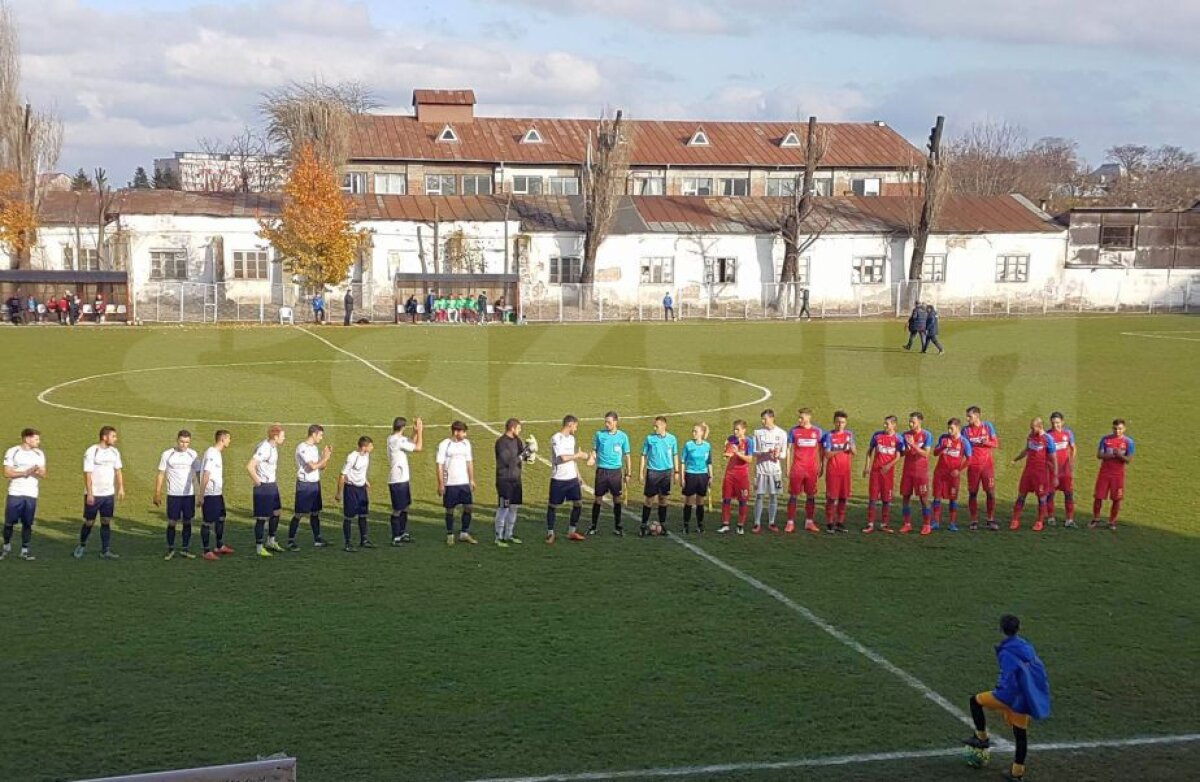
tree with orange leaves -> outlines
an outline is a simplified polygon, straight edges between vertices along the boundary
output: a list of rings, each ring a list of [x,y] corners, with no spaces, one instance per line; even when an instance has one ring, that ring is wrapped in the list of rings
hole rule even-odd
[[[0,246],[14,258],[24,258],[31,249],[36,236],[37,217],[33,207],[26,198],[21,178],[14,170],[0,171]]]
[[[362,236],[349,217],[350,203],[341,190],[336,171],[332,164],[321,159],[311,145],[305,145],[296,151],[292,169],[284,188],[284,201],[280,217],[261,220],[259,236],[272,244],[280,254],[286,270],[309,286],[339,285],[348,278]]]

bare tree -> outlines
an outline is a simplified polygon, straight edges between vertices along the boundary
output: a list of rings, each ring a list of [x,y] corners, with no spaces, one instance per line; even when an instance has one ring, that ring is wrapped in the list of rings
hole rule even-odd
[[[57,165],[62,146],[63,128],[61,121],[53,114],[36,111],[21,98],[20,37],[8,3],[0,0],[0,170],[13,172],[19,182],[19,191],[32,213],[37,215],[44,193],[40,176]],[[31,249],[36,243],[36,229],[31,227],[14,260],[18,267],[29,266]]]
[[[310,82],[295,82],[263,93],[259,108],[267,120],[266,137],[279,154],[290,158],[294,150],[308,144],[312,145],[319,157],[339,167],[345,163],[349,154],[353,117],[377,107],[378,102],[368,88],[360,83],[351,81],[332,84],[316,79]]]
[[[780,288],[772,299],[771,307],[778,309],[784,306],[783,296],[789,291],[794,298],[800,257],[818,240],[832,220],[832,213],[826,213],[822,219],[814,220],[818,197],[816,192],[815,173],[818,166],[833,144],[833,132],[825,128],[819,128],[816,116],[809,116],[803,148],[805,167],[795,178],[790,199],[780,215],[778,231],[784,242],[784,256],[780,277]]]
[[[96,243],[97,253],[102,269],[112,269],[116,268],[113,257],[106,242],[106,230],[109,218],[112,212],[115,195],[108,180],[107,174],[104,168],[96,168],[94,174],[93,180],[97,196],[96,201]]]
[[[945,156],[952,166],[954,172],[953,191],[976,195],[1000,195],[1018,192],[1022,178],[1020,161],[1029,147],[1026,131],[1019,126],[1003,121],[989,121],[974,124],[947,144]]]
[[[252,128],[247,127],[240,133],[228,139],[202,138],[197,141],[198,150],[211,158],[201,174],[200,189],[210,192],[272,192],[280,188],[286,175],[286,159],[271,153],[270,144],[264,135]]]
[[[1108,149],[1108,158],[1122,167],[1122,175],[1110,185],[1103,200],[1107,203],[1116,206],[1136,205],[1159,208],[1181,208],[1189,206],[1200,199],[1200,161],[1195,154],[1176,146],[1166,145],[1154,148],[1141,145],[1125,144]]]
[[[910,226],[910,231],[913,238],[913,249],[909,267],[908,277],[911,303],[915,304],[920,298],[920,290],[928,238],[937,219],[946,190],[945,173],[945,164],[942,152],[942,138],[944,127],[944,116],[938,116],[930,136],[924,181],[924,195],[920,212],[914,230]]]
[[[581,265],[580,282],[589,285],[594,279],[596,258],[601,245],[608,235],[626,184],[633,145],[632,127],[624,121],[622,111],[618,110],[612,118],[600,116],[594,136],[589,134],[585,163],[582,168],[582,190],[584,197],[584,253]]]

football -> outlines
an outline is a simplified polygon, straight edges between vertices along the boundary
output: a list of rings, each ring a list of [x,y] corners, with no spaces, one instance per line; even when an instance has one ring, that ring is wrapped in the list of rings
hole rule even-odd
[[[660,536],[664,534],[664,531],[662,526],[656,522],[652,522],[649,527],[650,534],[653,536]]]
[[[969,747],[965,750],[964,759],[969,767],[978,769],[986,766],[990,760],[990,751],[987,749],[982,749],[973,747]]]
[[[535,462],[537,458],[538,448],[538,443],[535,436],[531,435],[525,439],[525,450],[523,454],[526,462],[531,463]]]

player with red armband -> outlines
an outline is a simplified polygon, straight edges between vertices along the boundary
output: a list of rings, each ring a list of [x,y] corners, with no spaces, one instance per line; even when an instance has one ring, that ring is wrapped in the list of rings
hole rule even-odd
[[[805,494],[805,530],[815,533],[819,531],[815,523],[816,495],[818,480],[823,473],[822,430],[812,423],[812,409],[805,407],[798,410],[799,422],[788,434],[789,447],[787,456],[791,462],[789,472],[789,498],[787,508],[787,521],[785,532],[794,533],[797,515],[799,495]]]
[[[900,530],[900,534],[907,534],[912,531],[911,514],[911,497],[916,494],[922,506],[922,526],[920,534],[925,535],[931,534],[931,511],[929,503],[929,460],[934,444],[932,433],[923,429],[923,414],[915,411],[910,414],[909,423],[909,431],[904,434],[904,462],[901,485],[903,524]]]
[[[1110,530],[1115,531],[1122,501],[1124,497],[1126,466],[1132,461],[1135,451],[1134,441],[1125,434],[1126,424],[1125,419],[1116,419],[1112,422],[1113,432],[1100,440],[1097,456],[1101,463],[1094,490],[1093,519],[1088,527],[1097,528],[1101,523],[1100,519],[1104,500],[1111,499],[1111,506],[1108,525]]]
[[[1055,455],[1055,442],[1045,430],[1043,419],[1036,416],[1031,422],[1031,428],[1023,451],[1013,459],[1013,464],[1025,460],[1024,470],[1020,480],[1017,498],[1014,505],[1010,530],[1019,530],[1026,497],[1030,493],[1036,494],[1038,502],[1037,518],[1032,530],[1036,533],[1043,530],[1047,504],[1047,497],[1052,488],[1057,482],[1057,459]]]
[[[837,532],[846,533],[845,522],[851,490],[853,457],[856,453],[856,445],[853,433],[847,429],[848,416],[846,412],[839,410],[834,413],[834,429],[823,434],[821,441],[821,448],[826,486],[826,532],[830,534]]]
[[[747,437],[747,423],[743,420],[736,420],[733,425],[733,432],[727,439],[724,451],[726,466],[722,489],[722,526],[717,530],[718,534],[729,534],[733,501],[738,501],[737,535],[744,534],[749,508],[750,482],[750,466],[754,461],[754,440]]]
[[[970,530],[978,529],[979,508],[978,503],[978,493],[981,487],[986,495],[986,514],[988,528],[993,531],[998,529],[995,519],[996,500],[994,451],[999,448],[1000,443],[993,424],[983,420],[980,408],[976,405],[966,409],[968,421],[963,433],[971,445],[971,454],[967,469],[969,500]]]
[[[1064,494],[1065,514],[1064,527],[1072,528],[1076,526],[1074,519],[1075,504],[1073,486],[1074,467],[1077,453],[1076,440],[1073,431],[1065,426],[1064,415],[1060,412],[1053,412],[1050,417],[1051,425],[1049,433],[1056,445],[1055,456],[1057,463],[1057,481],[1049,487],[1047,506],[1047,523],[1052,526],[1056,525],[1055,512],[1055,493],[1060,491]]]
[[[879,529],[889,535],[894,531],[889,527],[890,517],[890,509],[894,490],[895,466],[900,459],[904,448],[904,438],[897,434],[898,422],[897,416],[889,415],[884,419],[884,429],[874,433],[871,438],[867,454],[867,463],[863,470],[863,477],[868,477],[868,498],[867,525],[862,531],[867,534],[875,532],[876,510],[877,503],[881,506],[881,524]]]
[[[949,531],[957,533],[957,499],[960,489],[963,470],[967,469],[972,451],[971,442],[961,434],[962,424],[959,418],[951,418],[947,423],[947,432],[940,436],[933,453],[939,458],[934,470],[933,483],[932,529],[940,529],[943,499],[949,503]]]

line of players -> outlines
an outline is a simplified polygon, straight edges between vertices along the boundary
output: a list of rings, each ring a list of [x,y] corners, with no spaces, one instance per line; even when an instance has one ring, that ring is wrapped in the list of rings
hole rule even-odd
[[[820,532],[815,520],[818,480],[826,479],[825,532],[844,532],[857,445],[845,412],[836,412],[832,429],[825,432],[813,423],[811,409],[801,408],[797,425],[787,432],[776,425],[773,409],[761,412],[761,427],[748,437],[746,422],[736,421],[724,447],[721,534],[730,533],[734,502],[738,505],[736,531],[743,535],[748,519],[754,465],[754,534],[766,531],[795,533],[801,497],[804,501],[804,530]],[[986,527],[996,530],[995,458],[1000,439],[977,407],[970,407],[965,427],[954,417],[936,443],[919,411],[909,415],[908,431],[899,433],[897,417],[889,415],[869,443],[862,475],[868,479],[868,519],[864,533],[889,532],[896,470],[901,469],[902,533],[912,532],[912,498],[920,502],[923,536],[939,529],[945,503],[951,532],[957,530],[958,498],[964,471],[968,482],[970,530],[980,527],[978,493],[985,493]],[[205,560],[234,553],[225,541],[224,455],[232,440],[229,431],[219,429],[202,458],[191,447],[191,434],[183,430],[160,458],[153,499],[155,506],[167,504],[166,559],[195,557],[189,547],[198,503]],[[558,508],[571,503],[567,539],[582,542],[583,485],[578,463],[596,467],[589,536],[597,533],[605,495],[613,500],[614,534],[624,535],[623,506],[632,472],[631,444],[615,412],[608,412],[588,451],[576,447],[577,418],[568,415],[551,441],[551,475],[545,541],[555,543]],[[315,547],[327,546],[321,532],[321,475],[333,457],[320,425],[312,425],[295,451],[296,477],[294,511],[287,530],[286,548],[278,542],[282,506],[277,477],[284,427],[273,424],[245,467],[251,480],[256,552],[261,557],[299,548],[297,540],[303,517],[307,515]],[[707,424],[697,424],[682,449],[662,416],[642,444],[639,476],[644,489],[640,530],[642,536],[665,532],[672,485],[681,482],[684,499],[683,532],[689,533],[693,516],[701,533],[713,472],[713,454]],[[1054,522],[1054,497],[1064,493],[1067,527],[1074,527],[1075,438],[1061,413],[1053,413],[1049,431],[1037,417],[1015,462],[1025,462],[1009,528],[1019,530],[1026,497],[1034,493],[1038,504],[1034,532]],[[100,521],[101,557],[118,559],[111,547],[111,525],[116,503],[126,495],[116,428],[106,425],[84,455],[84,519],[74,557],[83,557],[96,520]],[[437,489],[445,511],[447,543],[477,543],[470,533],[476,484],[472,446],[466,424],[457,421],[437,449]],[[5,452],[4,471],[9,483],[0,560],[9,555],[15,526],[22,525],[21,559],[33,559],[30,546],[40,481],[48,474],[38,431],[26,428],[21,443]],[[521,439],[522,423],[513,418],[495,444],[497,505],[495,543],[502,547],[521,542],[514,534],[519,507],[523,504],[522,466],[538,459],[536,438]],[[409,544],[408,514],[412,501],[409,455],[424,449],[424,424],[417,418],[409,438],[407,419],[397,417],[387,443],[392,545]],[[343,462],[334,499],[342,503],[344,548],[352,552],[355,521],[360,548],[374,548],[368,534],[369,468],[374,442],[364,435]],[[1136,449],[1119,418],[1096,449],[1100,467],[1095,486],[1092,527],[1100,526],[1103,500],[1110,500],[1109,529],[1115,529],[1124,492],[1125,470]],[[785,469],[789,479],[786,523],[782,530],[776,522]],[[181,547],[177,548],[177,526],[182,526]],[[930,482],[929,461],[937,458]]]

